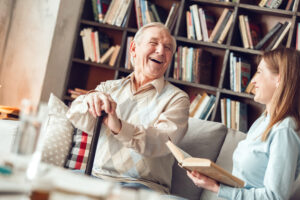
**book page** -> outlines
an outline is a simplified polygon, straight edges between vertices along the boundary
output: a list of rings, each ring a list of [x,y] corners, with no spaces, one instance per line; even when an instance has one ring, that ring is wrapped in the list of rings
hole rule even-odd
[[[169,141],[167,142],[166,143],[166,144],[169,149],[174,156],[178,162],[178,163],[182,164],[182,162],[184,159],[192,157],[192,156],[187,153],[178,147],[170,141]]]

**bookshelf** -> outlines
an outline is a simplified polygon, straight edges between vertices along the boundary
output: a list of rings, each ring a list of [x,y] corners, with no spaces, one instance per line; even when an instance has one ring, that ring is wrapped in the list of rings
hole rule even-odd
[[[225,2],[210,0],[151,0],[150,2],[157,5],[168,13],[174,1],[180,4],[178,12],[177,20],[172,33],[177,42],[177,46],[184,46],[196,48],[201,48],[213,54],[214,60],[212,67],[213,76],[210,84],[195,83],[186,81],[178,80],[173,78],[174,60],[165,75],[165,79],[188,93],[190,97],[194,97],[199,93],[205,92],[216,96],[216,104],[208,120],[221,122],[221,109],[220,100],[223,98],[229,98],[247,104],[248,112],[248,128],[264,109],[261,105],[253,101],[253,95],[242,92],[235,92],[230,89],[230,54],[231,52],[247,59],[251,65],[251,77],[255,74],[257,64],[256,57],[262,54],[263,50],[248,49],[243,47],[239,26],[239,15],[247,15],[251,21],[257,23],[261,30],[262,37],[268,33],[277,22],[283,23],[286,21],[291,22],[291,26],[281,44],[282,46],[296,48],[297,26],[300,21],[300,15],[299,0],[295,0],[291,10],[285,10],[285,2],[277,9],[272,9],[258,6],[260,0],[242,0],[235,2]],[[137,30],[137,24],[134,0],[130,1],[127,17],[123,27],[119,27],[94,21],[93,11],[91,3],[91,0],[86,0],[82,9],[82,16],[78,24],[78,34],[74,41],[74,47],[72,56],[70,61],[69,72],[66,78],[64,99],[66,103],[72,101],[67,93],[68,89],[79,88],[89,90],[93,89],[102,81],[121,78],[130,74],[133,70],[125,69],[127,37],[134,36]],[[186,12],[193,3],[213,14],[217,20],[220,16],[225,8],[232,10],[233,20],[226,37],[222,44],[191,39],[187,39],[186,18]],[[121,45],[120,51],[114,66],[84,60],[83,46],[80,34],[80,30],[89,27],[105,33],[111,38],[111,45]]]

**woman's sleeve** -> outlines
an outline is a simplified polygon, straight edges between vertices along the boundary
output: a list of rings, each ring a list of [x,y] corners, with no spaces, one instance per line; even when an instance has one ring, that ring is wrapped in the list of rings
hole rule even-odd
[[[277,130],[272,134],[273,138],[270,140],[269,153],[269,160],[265,174],[264,181],[264,187],[260,188],[234,188],[226,186],[221,184],[218,196],[225,199],[247,200],[274,199],[288,199],[291,192],[293,183],[296,177],[297,164],[300,145],[299,144],[299,139],[296,133],[292,129],[286,128]]]

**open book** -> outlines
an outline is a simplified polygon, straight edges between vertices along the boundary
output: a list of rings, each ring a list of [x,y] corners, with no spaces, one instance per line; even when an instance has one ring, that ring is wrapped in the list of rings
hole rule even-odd
[[[179,166],[189,171],[191,171],[195,170],[221,183],[234,187],[244,187],[244,181],[241,180],[230,173],[210,160],[209,159],[201,158],[196,158],[191,156],[178,147],[170,141],[169,141],[165,143],[178,162]]]

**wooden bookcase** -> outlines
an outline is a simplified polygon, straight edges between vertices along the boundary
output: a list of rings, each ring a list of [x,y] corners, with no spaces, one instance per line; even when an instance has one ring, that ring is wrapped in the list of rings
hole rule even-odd
[[[250,127],[254,120],[260,115],[264,108],[263,106],[253,101],[253,95],[245,93],[235,92],[229,89],[229,56],[230,51],[247,58],[251,64],[251,76],[255,73],[257,65],[256,61],[256,57],[264,51],[243,48],[242,42],[239,30],[239,22],[238,15],[243,14],[248,15],[251,19],[259,23],[264,36],[277,22],[290,21],[291,27],[282,44],[287,47],[295,48],[296,39],[297,25],[300,21],[300,13],[299,0],[295,0],[292,12],[283,9],[275,9],[263,8],[258,6],[260,0],[241,0],[238,2],[222,2],[211,0],[150,0],[167,11],[170,9],[173,2],[179,2],[180,6],[176,25],[172,33],[177,42],[177,46],[181,45],[198,48],[203,48],[211,52],[214,56],[213,74],[214,74],[211,85],[199,84],[178,80],[172,79],[172,73],[174,62],[167,71],[165,75],[165,79],[187,92],[191,97],[199,93],[205,92],[216,96],[216,103],[209,120],[221,122],[220,98],[228,98],[242,102],[247,104],[248,110],[248,127]],[[70,61],[69,72],[66,78],[65,95],[64,99],[66,103],[71,100],[67,93],[67,89],[72,89],[77,87],[88,90],[94,89],[100,82],[107,80],[120,78],[126,76],[133,71],[124,68],[127,38],[129,36],[134,36],[137,30],[136,15],[133,0],[130,4],[126,22],[124,27],[119,27],[101,23],[94,21],[91,0],[86,0],[83,7],[81,20],[78,23],[78,33],[74,43],[74,50]],[[233,11],[233,24],[230,28],[227,36],[222,44],[187,39],[185,13],[191,4],[196,4],[200,7],[210,10],[218,18],[225,7]],[[83,47],[80,34],[80,30],[87,27],[91,27],[96,30],[109,34],[113,45],[120,44],[121,48],[115,65],[112,67],[108,65],[96,63],[84,60]]]

